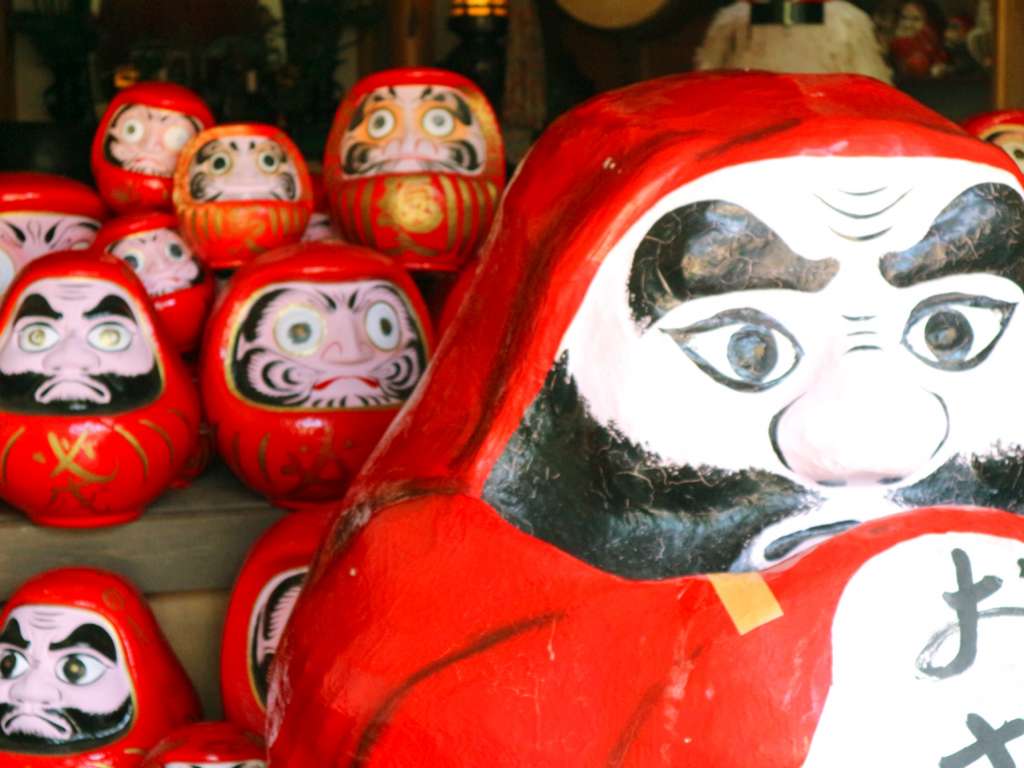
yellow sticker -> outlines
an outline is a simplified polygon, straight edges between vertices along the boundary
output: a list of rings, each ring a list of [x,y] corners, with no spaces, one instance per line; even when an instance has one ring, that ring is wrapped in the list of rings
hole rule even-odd
[[[708,578],[734,624],[739,634],[743,635],[759,627],[783,616],[782,608],[762,575],[756,572],[748,573],[726,573],[709,575]]]

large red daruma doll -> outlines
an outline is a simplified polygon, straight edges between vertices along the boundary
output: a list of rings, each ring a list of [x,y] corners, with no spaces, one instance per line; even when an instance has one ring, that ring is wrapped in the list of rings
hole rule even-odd
[[[265,748],[262,738],[254,733],[248,733],[229,722],[202,722],[188,725],[178,729],[169,734],[155,747],[151,750],[142,764],[142,768],[265,768]]]
[[[342,101],[335,116],[324,155],[324,175],[332,213],[346,239],[392,256],[409,269],[456,272],[488,232],[505,179],[504,149],[496,118],[482,91],[467,78],[441,69],[405,68],[379,72],[358,82]]]
[[[358,477],[302,589],[271,672],[267,728],[272,766],[453,766],[764,768],[1024,765],[1020,607],[1024,605],[1024,411],[1018,406],[1024,339],[1024,201],[1021,175],[1009,158],[887,85],[857,76],[711,73],[669,77],[601,95],[562,117],[535,144],[505,196],[473,286],[419,388]]]
[[[109,525],[133,520],[177,477],[196,446],[200,400],[178,354],[161,333],[144,287],[126,263],[108,254],[57,253],[27,266],[8,290],[0,316],[0,497],[39,524],[74,527]]]
[[[102,201],[93,189],[78,181],[51,174],[32,172],[0,172],[0,295],[7,288],[17,271],[36,258],[55,251],[87,249],[93,242],[99,228],[107,213]]]
[[[198,698],[143,597],[125,579],[108,572],[83,567],[52,570],[25,581],[11,597],[0,616],[0,766],[4,768],[134,768],[142,763],[144,753],[168,732],[200,717]]]
[[[227,718],[250,732],[264,733],[268,676],[278,645],[315,553],[323,541],[332,517],[321,509],[288,514],[267,531],[252,548],[237,578],[228,608],[221,651],[221,697]]]
[[[184,354],[194,351],[198,347],[214,292],[213,279],[177,232],[177,220],[172,214],[144,213],[114,219],[104,225],[97,236],[95,247],[124,261],[139,277],[152,301],[164,333],[178,351]]]
[[[388,258],[359,247],[333,243],[308,243],[277,250],[236,273],[210,318],[202,354],[200,379],[205,408],[215,433],[219,453],[241,480],[279,505],[294,508],[340,499],[360,466],[421,378],[433,347],[432,328],[421,298],[405,270]]]
[[[236,269],[267,250],[297,242],[301,239],[313,209],[313,189],[307,166],[298,149],[282,131],[271,126],[256,124],[229,124],[206,130],[191,141],[181,153],[175,174],[174,202],[182,235],[210,269]]]
[[[171,210],[173,177],[179,155],[185,145],[201,131],[212,126],[214,121],[209,109],[196,93],[176,84],[160,82],[144,82],[125,88],[114,97],[103,116],[93,140],[91,155],[92,172],[101,195],[106,203],[120,215],[150,210]]]

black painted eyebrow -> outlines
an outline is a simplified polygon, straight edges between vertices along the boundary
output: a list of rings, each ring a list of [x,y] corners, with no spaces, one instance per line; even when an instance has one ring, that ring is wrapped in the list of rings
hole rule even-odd
[[[23,649],[28,648],[29,643],[22,635],[19,622],[11,618],[0,634],[0,643],[5,643]]]
[[[117,663],[117,653],[115,644],[109,633],[98,625],[89,623],[81,625],[74,630],[63,640],[50,644],[49,650],[56,651],[79,646],[86,646],[99,653],[112,662]]]
[[[1004,184],[988,183],[974,186],[959,195],[936,218],[925,237],[909,249],[883,256],[879,265],[882,276],[892,285],[903,288],[948,275],[970,273],[988,273],[1007,278],[1024,288],[1024,201],[1014,189]]]
[[[15,237],[20,243],[24,243],[26,240],[26,235],[24,231],[19,227],[12,223],[8,221],[4,221],[3,223],[10,228]]]
[[[56,320],[63,318],[62,313],[56,311],[41,294],[34,293],[27,296],[19,308],[15,318],[15,322],[24,317],[37,317],[41,316]]]
[[[665,214],[650,228],[635,252],[629,280],[629,302],[634,321],[643,331],[677,305],[692,299],[734,292],[761,289],[786,289],[805,292],[821,291],[838,272],[839,264],[835,259],[810,260],[795,253],[774,231],[741,206],[718,200],[688,204]]]
[[[122,316],[135,321],[135,316],[127,302],[122,298],[113,294],[108,294],[92,309],[84,313],[85,319],[93,319],[100,316],[113,315]]]
[[[120,107],[115,114],[108,125],[108,129],[113,129],[116,125],[119,120],[126,111],[134,105],[132,104],[125,104]]]
[[[195,160],[196,163],[202,163],[209,159],[217,151],[221,149],[222,144],[220,139],[214,139],[202,145],[196,153]]]
[[[59,221],[53,224],[46,232],[44,235],[44,243],[50,244],[55,236],[57,228],[60,223]]]
[[[328,294],[324,291],[317,290],[316,293],[321,299],[328,307],[332,311],[337,310],[337,302]]]

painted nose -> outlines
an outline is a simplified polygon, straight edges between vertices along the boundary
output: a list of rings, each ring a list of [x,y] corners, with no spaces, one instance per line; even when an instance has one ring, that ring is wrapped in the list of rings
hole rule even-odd
[[[795,473],[815,483],[826,486],[895,483],[925,468],[947,439],[949,425],[947,408],[939,397],[895,376],[884,352],[871,350],[847,353],[807,393],[775,417],[772,428],[775,448],[782,461]]]
[[[360,363],[371,359],[373,354],[371,346],[357,327],[356,321],[339,323],[334,327],[331,341],[325,346],[321,354],[321,358],[324,362],[337,365],[351,365]]]
[[[46,707],[58,705],[60,698],[60,693],[52,674],[32,665],[11,687],[10,692],[13,701],[20,703],[34,703]]]
[[[43,366],[45,371],[54,372],[83,371],[87,372],[95,370],[98,366],[100,361],[96,352],[76,332],[60,340],[43,358]]]

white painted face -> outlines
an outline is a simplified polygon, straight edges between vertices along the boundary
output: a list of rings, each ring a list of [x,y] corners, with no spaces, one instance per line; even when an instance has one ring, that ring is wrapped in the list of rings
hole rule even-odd
[[[189,288],[199,282],[202,274],[199,264],[191,250],[175,230],[163,228],[132,234],[114,243],[107,248],[108,252],[126,262],[142,280],[148,295],[155,298]]]
[[[1003,497],[1021,470],[1024,410],[1019,407],[1024,325],[1013,313],[1022,298],[1012,226],[1019,225],[1019,183],[1009,173],[989,166],[939,158],[806,158],[770,160],[725,168],[670,193],[642,217],[604,260],[560,346],[583,401],[595,421],[642,449],[656,466],[692,468],[714,494],[713,472],[753,479],[739,506],[756,507],[767,476],[806,496],[802,508],[753,533],[732,565],[737,569],[761,568],[858,522],[923,504],[943,502],[1009,504]],[[691,226],[707,227],[710,235],[689,241],[689,250],[657,267],[662,241]],[[652,259],[644,287],[637,282],[642,252]],[[1000,232],[980,212],[1006,211]],[[698,516],[710,510],[695,508],[676,512]]]
[[[153,107],[143,104],[129,104],[120,108],[110,123],[104,138],[104,154],[108,161],[126,170],[145,175],[167,178],[172,177],[181,149],[202,129],[198,119],[177,111]]]
[[[92,611],[64,606],[44,605],[24,605],[13,610],[0,633],[0,743],[5,751],[81,742],[95,743],[114,738],[128,728],[133,718],[132,683],[118,635],[103,617]]]
[[[231,760],[227,761],[207,762],[172,762],[164,763],[164,768],[266,768],[266,762],[259,760],[250,760],[240,761]]]
[[[282,636],[300,593],[309,567],[301,567],[278,573],[264,585],[253,607],[249,623],[248,650],[249,671],[261,703],[265,704],[268,690],[268,674]]]
[[[1004,130],[990,136],[987,140],[1003,149],[1014,161],[1020,169],[1024,172],[1024,130],[1008,129],[1010,130]]]
[[[0,213],[0,294],[5,290],[19,270],[32,261],[46,254],[63,250],[85,250],[93,243],[100,223],[87,217],[56,213],[22,212]]]
[[[256,135],[238,135],[210,140],[201,146],[192,158],[188,170],[189,191],[195,202],[208,202],[242,200],[266,200],[297,201],[302,193],[298,172],[293,159],[281,144],[271,139]]]
[[[926,535],[897,545],[868,561],[852,578],[841,597],[832,626],[832,684],[803,768],[835,768],[839,766],[939,766],[946,768],[1024,765],[1024,730],[1019,693],[1024,682],[1024,667],[1020,663],[1020,640],[1024,622],[1024,580],[1020,577],[1024,543],[983,534]]]

